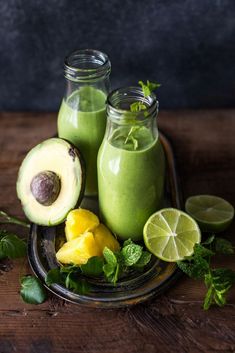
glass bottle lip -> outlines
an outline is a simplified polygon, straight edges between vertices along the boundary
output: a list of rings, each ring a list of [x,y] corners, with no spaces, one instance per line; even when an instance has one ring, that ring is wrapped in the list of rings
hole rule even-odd
[[[100,79],[104,78],[110,74],[111,69],[111,65],[108,55],[98,50],[90,49],[80,49],[73,52],[66,56],[64,62],[64,71],[65,77],[69,80],[77,82],[82,82],[82,81],[86,82]]]
[[[112,91],[107,98],[107,110],[108,116],[117,121],[121,122],[122,118],[126,120],[129,116],[132,121],[134,119],[138,121],[144,121],[156,116],[158,112],[159,103],[157,100],[156,96],[153,92],[148,96],[144,96],[142,88],[137,86],[131,86],[127,87],[122,87]],[[146,109],[136,112],[130,112],[130,105],[135,102],[140,102],[145,104]]]

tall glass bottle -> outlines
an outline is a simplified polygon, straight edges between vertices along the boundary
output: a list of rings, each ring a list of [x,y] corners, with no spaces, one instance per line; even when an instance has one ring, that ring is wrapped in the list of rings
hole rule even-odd
[[[87,48],[86,50],[79,50],[74,52],[64,59],[64,72],[66,80],[66,88],[65,95],[62,101],[58,116],[58,133],[59,137],[64,138],[71,142],[80,149],[84,157],[86,165],[86,185],[85,194],[91,196],[97,194],[97,153],[105,133],[106,121],[106,99],[110,88],[109,81],[109,77],[111,66],[109,59],[105,53]]]
[[[104,222],[119,238],[124,239],[132,238],[134,240],[141,240],[143,236],[143,227],[149,216],[157,210],[162,207],[164,183],[165,171],[165,162],[164,153],[158,135],[157,121],[158,103],[154,94],[144,98],[142,89],[137,87],[129,87],[113,91],[108,97],[107,113],[108,117],[106,132],[98,156],[98,176],[99,204],[101,216]],[[130,112],[130,105],[135,102],[139,102],[147,108],[139,112]]]

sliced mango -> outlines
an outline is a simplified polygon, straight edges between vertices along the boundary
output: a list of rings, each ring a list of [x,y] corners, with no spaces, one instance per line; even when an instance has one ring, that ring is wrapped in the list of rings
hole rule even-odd
[[[95,241],[100,250],[102,257],[104,247],[108,247],[110,250],[115,251],[119,250],[120,246],[118,242],[115,237],[114,237],[110,231],[105,225],[100,223],[98,227],[93,231]]]
[[[93,231],[99,224],[100,223],[98,218],[95,214],[90,211],[85,209],[80,208],[70,211],[67,217],[65,229],[65,233],[67,241],[69,241],[78,237],[82,234],[89,231]]]
[[[60,248],[56,254],[56,257],[58,261],[64,264],[73,264],[80,265],[86,263],[90,257],[97,256],[101,256],[101,251],[96,242],[95,241],[94,236],[92,232],[86,232],[80,236],[67,242]]]

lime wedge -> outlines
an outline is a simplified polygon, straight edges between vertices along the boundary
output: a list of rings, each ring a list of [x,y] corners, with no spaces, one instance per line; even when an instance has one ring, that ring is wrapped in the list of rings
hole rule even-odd
[[[188,215],[182,211],[172,208],[166,208],[155,213],[149,218],[144,227],[144,242],[149,251],[162,260],[169,262],[175,262],[184,259],[185,257],[193,254],[195,244],[201,242],[201,232],[196,222]]]
[[[186,200],[185,208],[187,213],[191,215],[198,223],[201,229],[202,230],[207,232],[211,231],[216,232],[220,232],[225,230],[231,223],[234,216],[234,209],[232,205],[228,202],[222,198],[216,196],[208,195],[198,195],[190,197]]]

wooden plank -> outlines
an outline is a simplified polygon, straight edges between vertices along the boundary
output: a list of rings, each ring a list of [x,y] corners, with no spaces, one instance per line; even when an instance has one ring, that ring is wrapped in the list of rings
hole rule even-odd
[[[0,266],[0,353],[25,353],[100,352],[150,353],[155,352],[230,352],[235,351],[235,289],[230,293],[228,306],[224,308],[214,308],[205,313],[201,308],[205,289],[203,283],[184,277],[178,281],[174,287],[160,297],[130,309],[114,310],[104,310],[90,309],[69,304],[51,295],[47,302],[39,306],[28,305],[22,302],[19,295],[19,276],[30,272],[27,262],[23,265],[21,259],[13,262],[7,261]],[[193,194],[204,193],[216,194],[225,198],[235,205],[235,191],[234,187],[235,171],[235,142],[234,135],[235,127],[234,110],[196,111],[162,112],[159,117],[159,126],[172,140],[176,155],[185,197]],[[21,161],[28,150],[40,141],[53,135],[56,131],[56,114],[10,113],[0,113],[0,207],[23,218],[23,213],[15,193],[15,184],[17,172]],[[234,257],[219,257],[216,261],[215,266],[227,266],[235,269]],[[234,225],[226,233],[232,238],[235,229]],[[26,236],[25,230],[16,227],[19,233]]]

